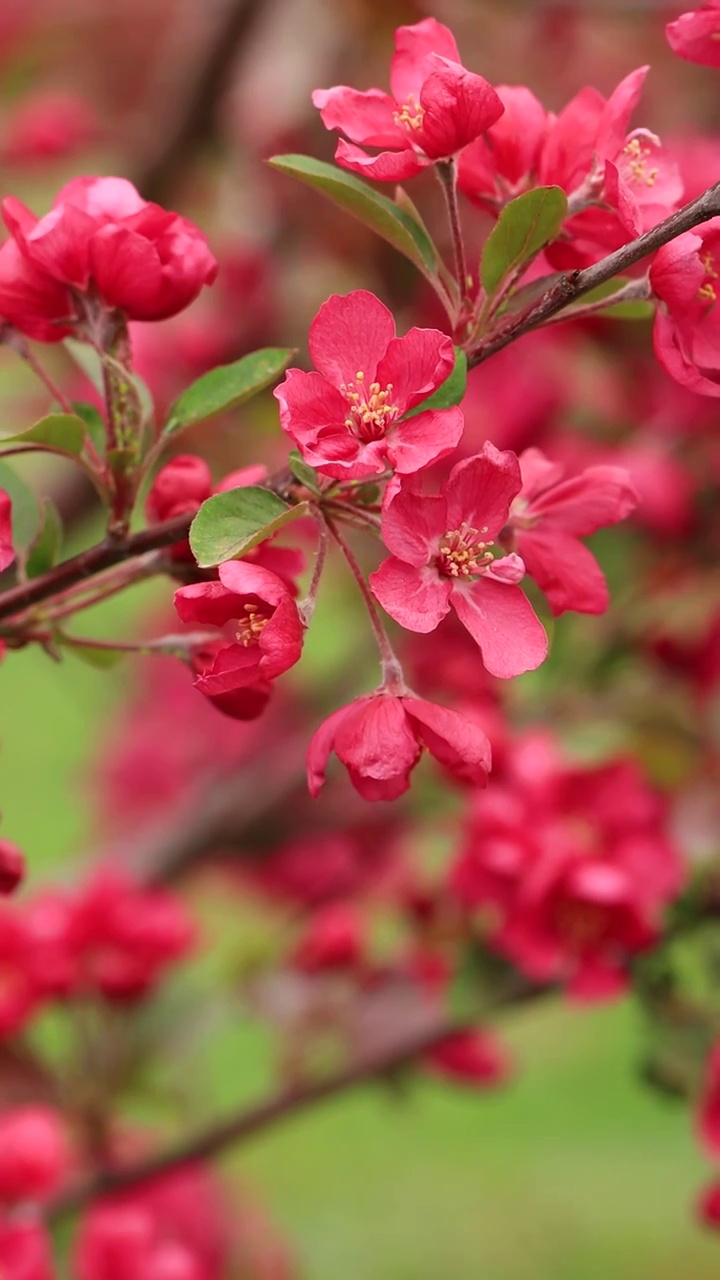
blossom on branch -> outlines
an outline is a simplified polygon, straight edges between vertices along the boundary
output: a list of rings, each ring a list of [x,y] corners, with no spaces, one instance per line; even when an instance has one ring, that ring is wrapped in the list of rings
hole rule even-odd
[[[506,679],[538,667],[547,656],[547,635],[518,584],[526,568],[516,553],[494,557],[495,541],[508,520],[511,503],[520,491],[522,482],[517,457],[486,442],[481,453],[454,466],[440,496],[427,496],[404,484],[387,505],[382,520],[382,538],[392,554],[370,578],[372,591],[387,613],[408,630],[425,633],[434,630],[452,607],[479,647],[485,667],[492,674]]]
[[[307,757],[308,788],[315,798],[323,787],[327,765],[333,751],[346,767],[353,786],[366,800],[393,800],[408,790],[411,774],[425,749],[454,776],[464,781],[484,785],[491,766],[490,744],[485,734],[473,721],[456,711],[444,708],[409,694],[398,696],[380,690],[332,713],[316,732],[310,744]]]
[[[346,86],[314,91],[312,98],[327,129],[343,131],[351,141],[339,140],[335,157],[340,166],[380,181],[403,181],[437,161],[450,159],[489,129],[504,111],[501,99],[486,79],[463,68],[453,34],[432,17],[414,25],[397,28],[390,76],[392,96],[376,88],[362,93]],[[364,147],[381,148],[379,155],[369,155]]]
[[[666,26],[666,35],[671,48],[678,56],[691,62],[710,67],[720,67],[720,0],[709,0],[697,9],[686,12]]]
[[[720,309],[718,302],[720,287],[720,219],[715,218],[695,230],[683,234],[662,247],[656,254],[650,269],[649,278],[654,295],[660,303],[655,316],[653,339],[656,355],[665,369],[678,383],[703,395],[720,396]]]
[[[407,416],[440,387],[454,369],[454,351],[450,338],[436,330],[415,328],[397,338],[393,314],[371,293],[361,289],[345,296],[333,295],[318,311],[309,331],[310,354],[317,372],[290,369],[274,393],[279,404],[281,425],[309,463],[324,474],[339,479],[355,479],[377,474],[389,467],[407,476],[448,455],[457,445],[463,430],[463,414],[458,407],[420,412]]]

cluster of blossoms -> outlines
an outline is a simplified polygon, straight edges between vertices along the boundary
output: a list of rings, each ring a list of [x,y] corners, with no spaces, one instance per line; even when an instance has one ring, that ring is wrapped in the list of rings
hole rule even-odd
[[[337,86],[312,95],[326,128],[341,132],[335,160],[352,174],[394,184],[434,169],[446,202],[456,272],[451,273],[410,204],[379,204],[393,243],[430,244],[423,271],[446,315],[424,300],[427,322],[399,334],[389,307],[364,288],[327,298],[309,326],[309,369],[289,366],[294,354],[271,347],[215,369],[228,335],[210,324],[191,387],[166,389],[161,368],[155,405],[136,368],[154,353],[141,322],[178,319],[214,279],[219,265],[202,232],[185,218],[146,201],[125,178],[74,178],[40,219],[13,196],[1,202],[8,237],[0,247],[1,338],[39,373],[63,410],[34,425],[18,446],[69,455],[90,477],[109,514],[103,543],[57,566],[41,530],[23,541],[14,494],[0,490],[0,573],[13,566],[18,582],[0,597],[0,644],[7,666],[16,648],[155,651],[182,661],[154,675],[105,769],[105,821],[130,832],[177,808],[189,848],[196,810],[219,816],[206,850],[220,858],[223,893],[275,911],[283,926],[272,975],[232,978],[278,1036],[284,1086],[302,1085],[314,1038],[330,1031],[361,1060],[378,1020],[432,1031],[415,1055],[428,1073],[481,1090],[507,1081],[511,1062],[477,1010],[457,1026],[442,1016],[469,953],[524,991],[551,988],[577,1000],[611,999],[629,988],[648,954],[667,947],[663,929],[688,880],[678,808],[622,743],[579,763],[554,725],[553,699],[515,690],[555,650],[548,680],[563,680],[563,643],[593,650],[599,631],[574,632],[565,614],[604,615],[611,599],[602,567],[584,540],[633,516],[633,536],[658,539],[668,592],[695,586],[677,536],[695,528],[706,477],[720,474],[705,397],[720,395],[720,215],[672,223],[691,186],[676,156],[647,128],[630,128],[648,69],[631,71],[608,98],[587,87],[554,115],[524,86],[494,86],[463,66],[451,31],[432,18],[398,29],[388,93]],[[89,1041],[110,1039],[98,1073],[109,1092],[96,1099],[92,1078],[69,1105],[9,1106],[0,1111],[0,1273],[10,1280],[52,1280],[57,1271],[39,1215],[84,1177],[143,1159],[147,1139],[116,1119],[112,1027],[160,992],[165,977],[195,950],[196,927],[174,892],[135,880],[110,859],[74,889],[44,889],[0,908],[0,1038],[25,1048],[41,1013],[63,1011]],[[181,1160],[180,1167],[95,1199],[80,1221],[71,1256],[79,1280],[218,1280],[243,1264],[230,1213],[205,1164]],[[301,660],[332,546],[356,583],[380,657],[380,681],[307,732],[307,708],[288,675]],[[607,665],[635,644],[651,668],[684,684],[701,725],[682,725],[711,777],[715,751],[709,707],[720,683],[717,603],[702,601],[687,630],[670,626],[651,572],[641,569],[656,609],[638,642],[618,610],[606,618]],[[271,385],[289,456],[216,474],[201,455],[174,451],[176,435]],[[654,351],[671,384],[622,365],[579,393],[563,366],[606,306],[631,301],[654,311]],[[173,581],[174,632],[142,643],[101,642],[65,630],[73,615],[156,572]],[[401,806],[424,755],[453,789],[452,848],[440,871],[421,866],[422,825]],[[102,393],[79,403],[49,381],[27,340],[56,345],[70,337],[94,360]],[[685,58],[718,66],[719,7],[714,2],[668,26],[670,45]],[[713,1159],[720,1153],[720,1058],[713,1050],[700,1112],[701,1139]],[[457,191],[494,221],[478,269],[468,270]],[[625,251],[599,283],[615,279],[616,293],[582,303],[583,272]],[[13,893],[24,876],[21,851],[0,840],[0,894]],[[306,788],[298,787],[295,757],[282,788],[283,742],[297,726],[306,746]],[[615,441],[614,428],[632,408],[643,423],[636,437]],[[584,394],[586,416],[610,430],[580,432],[571,414]],[[703,1202],[706,1221],[720,1225],[720,1191],[713,1185]],[[375,558],[357,558],[349,533],[375,538]],[[540,236],[537,197],[559,211]],[[527,364],[498,354],[522,337]],[[377,941],[388,913],[397,933],[390,947]],[[556,319],[577,321],[578,337],[548,327]],[[691,427],[687,458],[673,416]],[[718,541],[713,522],[699,559]],[[603,656],[591,671],[602,692]],[[146,528],[129,533],[141,505]]]

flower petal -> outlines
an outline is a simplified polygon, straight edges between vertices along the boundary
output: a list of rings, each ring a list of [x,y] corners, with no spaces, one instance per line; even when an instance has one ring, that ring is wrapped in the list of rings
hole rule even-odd
[[[12,505],[11,498],[4,490],[0,490],[0,572],[5,570],[15,560],[15,551],[13,546],[12,523]]]
[[[425,565],[437,552],[439,541],[448,528],[447,504],[441,495],[424,495],[414,492],[410,484],[403,483],[385,507],[382,518],[382,536],[385,544],[392,554],[409,564],[418,567]]]
[[[487,533],[491,539],[500,531],[507,520],[511,502],[521,489],[520,469],[516,455],[508,450],[502,451],[486,441],[480,453],[459,463],[452,471],[445,487],[448,506],[448,528],[458,528],[464,523]]]
[[[366,154],[360,147],[340,139],[337,145],[335,156],[336,163],[347,170],[378,181],[402,182],[416,175],[432,162],[409,147],[398,151],[383,151],[374,156]]]
[[[219,564],[218,574],[222,587],[237,596],[255,595],[268,604],[274,607],[290,599],[290,593],[285,582],[275,574],[266,568],[239,560],[231,560]]]
[[[292,368],[288,370],[282,383],[275,388],[273,393],[279,405],[281,427],[297,446],[305,459],[312,465],[319,465],[326,461],[355,458],[358,451],[358,443],[347,428],[345,421],[350,410],[346,398],[320,374]]]
[[[424,633],[434,630],[449,611],[450,605],[451,585],[449,580],[441,578],[434,569],[414,567],[391,556],[369,578],[371,590],[385,611],[399,624],[409,630]]]
[[[504,111],[503,104],[494,89],[485,79],[466,70],[456,63],[436,58],[437,67],[422,86],[420,101],[424,114],[417,140],[425,154],[434,159],[451,157],[486,132]]]
[[[503,678],[509,678],[537,668],[547,656],[548,646],[547,636],[528,599],[519,587],[483,578],[467,589],[454,586],[450,601],[460,619],[480,648],[484,665],[491,674]]]
[[[383,388],[392,383],[391,402],[398,407],[400,415],[417,406],[436,391],[452,372],[454,365],[454,351],[451,339],[437,330],[412,328],[402,337],[392,339],[377,366],[377,380]]]
[[[554,615],[558,616],[567,610],[593,614],[603,613],[609,605],[609,593],[602,571],[591,552],[575,538],[565,533],[539,530],[520,531],[515,540],[525,564],[526,569],[546,595]]]
[[[314,365],[332,386],[339,388],[356,382],[358,372],[362,372],[367,385],[375,380],[377,368],[395,334],[395,323],[391,312],[374,294],[365,290],[358,290],[346,295],[332,295],[321,307],[310,326],[309,337],[309,350]],[[345,417],[349,409],[345,401]]]
[[[428,18],[415,24],[398,27],[395,33],[395,52],[392,59],[390,77],[392,94],[398,104],[404,104],[411,95],[418,99],[423,82],[431,72],[433,55],[438,55],[460,64],[460,56],[454,36],[448,28],[433,18]]]
[[[182,622],[222,627],[238,617],[238,597],[217,581],[190,584],[175,591],[174,604],[177,613]]]
[[[532,516],[542,516],[543,530],[551,527],[576,536],[586,536],[626,518],[637,507],[638,495],[628,471],[620,467],[600,465],[588,468],[576,476],[556,484],[538,496],[532,504]]]
[[[324,124],[328,130],[339,130],[354,142],[369,146],[402,150],[406,145],[406,138],[401,127],[396,124],[394,117],[396,103],[389,95],[378,89],[361,92],[349,87],[341,85],[325,90],[315,90],[312,95],[313,104],[319,109]]]
[[[459,406],[448,409],[420,413],[392,428],[388,436],[388,457],[397,473],[401,475],[412,475],[453,452],[462,437],[464,426],[464,416]]]
[[[96,231],[90,243],[90,258],[91,272],[104,302],[125,311],[131,319],[152,319],[162,286],[162,268],[156,248],[147,239],[121,226],[107,225]]]
[[[485,786],[492,762],[491,747],[488,738],[474,721],[458,712],[418,698],[407,697],[403,699],[407,714],[416,725],[422,742],[436,759],[456,776],[466,781]]]

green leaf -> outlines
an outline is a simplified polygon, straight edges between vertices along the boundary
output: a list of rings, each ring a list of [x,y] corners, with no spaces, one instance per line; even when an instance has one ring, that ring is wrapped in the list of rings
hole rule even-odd
[[[25,571],[28,578],[36,577],[44,573],[57,563],[62,542],[63,530],[61,517],[53,502],[48,498],[42,498],[40,502],[40,523],[39,528],[28,550],[25,565]]]
[[[288,464],[292,473],[298,481],[312,492],[318,494],[320,491],[319,486],[318,475],[314,468],[305,462],[298,450],[292,450],[289,455]]]
[[[103,398],[105,390],[102,363],[99,353],[92,347],[75,339],[66,338],[63,344],[66,350],[80,370],[88,379]]]
[[[184,391],[172,407],[167,423],[163,431],[163,437],[167,437],[182,429],[242,403],[272,384],[285,369],[295,354],[294,349],[266,348],[250,354],[231,364],[219,367],[202,376]]]
[[[109,669],[117,665],[127,655],[127,651],[122,649],[102,648],[94,648],[85,644],[77,644],[71,637],[60,634],[56,634],[54,638],[57,644],[69,651],[86,665],[96,669]]]
[[[432,282],[437,282],[440,265],[438,252],[425,227],[406,211],[353,175],[332,165],[301,155],[284,155],[271,158],[268,162],[276,170],[294,177],[324,194],[342,209],[351,214],[402,253]]]
[[[9,494],[12,504],[13,543],[16,548],[21,549],[25,548],[33,541],[39,525],[40,513],[38,501],[34,493],[9,465],[0,461],[0,488]]]
[[[22,432],[1,438],[0,445],[10,443],[37,445],[41,449],[75,458],[80,457],[85,439],[86,427],[81,418],[74,415],[58,413],[49,415]]]
[[[546,245],[556,238],[567,215],[567,196],[559,186],[538,187],[525,193],[505,206],[486,242],[482,253],[481,270],[482,285],[491,297],[509,275],[531,259]]]
[[[588,305],[607,299],[609,305],[597,313],[604,317],[631,320],[645,320],[653,316],[655,308],[649,300],[632,299],[612,305],[612,298],[631,282],[627,278],[616,277],[579,298],[576,307],[569,307],[562,313],[564,318],[570,318],[575,310],[581,311]]]
[[[290,506],[269,490],[259,487],[248,486],[222,492],[211,497],[201,506],[191,525],[189,535],[191,548],[199,566],[203,568],[215,566],[229,559],[237,558],[270,536],[286,524],[307,513],[307,503]]]
[[[84,422],[88,435],[99,454],[104,454],[106,443],[106,427],[102,415],[96,407],[88,403],[73,401],[72,406],[78,417]]]
[[[467,383],[467,358],[465,352],[459,348],[455,348],[455,362],[453,370],[448,377],[432,395],[404,416],[410,418],[420,413],[430,410],[440,410],[455,406],[461,402],[465,394]]]

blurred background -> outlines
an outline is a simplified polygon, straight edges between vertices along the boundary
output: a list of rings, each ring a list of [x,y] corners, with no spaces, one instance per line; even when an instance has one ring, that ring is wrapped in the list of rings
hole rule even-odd
[[[527,84],[554,111],[587,83],[607,94],[633,67],[652,64],[638,119],[674,146],[691,197],[720,174],[717,73],[672,58],[663,26],[678,10],[644,0],[547,0],[439,0],[431,6],[397,0],[5,0],[0,5],[0,189],[43,213],[64,180],[83,172],[131,177],[144,196],[190,216],[205,230],[222,267],[216,286],[187,312],[163,325],[132,326],[136,366],[163,406],[204,369],[268,343],[304,348],[308,323],[328,293],[373,288],[406,323],[442,323],[411,266],[315,193],[269,170],[262,161],[276,152],[300,152],[331,160],[334,146],[309,102],[314,87],[387,85],[393,29],[431,14],[454,29],[465,65],[496,83]],[[515,1076],[505,1089],[485,1095],[423,1078],[398,1091],[376,1085],[294,1119],[226,1159],[246,1205],[262,1205],[309,1280],[420,1280],[482,1276],[490,1280],[656,1280],[719,1275],[720,1245],[692,1221],[692,1198],[705,1173],[683,1104],[646,1088],[644,1016],[631,1000],[584,1011],[554,999],[504,1015],[500,1031],[515,1060]],[[511,448],[580,436],[594,458],[611,446],[630,465],[644,500],[631,530],[597,545],[616,595],[606,619],[564,619],[548,668],[519,682],[518,715],[538,720],[552,707],[580,748],[631,748],[671,790],[692,781],[683,830],[694,853],[711,839],[713,792],[700,776],[695,703],[688,697],[679,650],[690,665],[718,602],[717,570],[709,569],[718,536],[702,521],[720,469],[713,437],[718,402],[701,400],[670,383],[651,358],[650,325],[602,321],[533,338],[477,372],[467,396],[472,438]],[[221,737],[233,769],[241,768],[245,741],[199,702],[184,672],[160,677],[143,666],[99,670],[69,656],[61,673],[44,653],[28,649],[0,666],[0,800],[4,832],[27,850],[34,884],[64,876],[117,829],[133,857],[177,802],[192,804],[198,780]],[[267,1036],[239,1015],[225,1018],[188,1055],[185,1071],[198,1073],[209,1113],[264,1092],[271,1071]],[[355,655],[355,604],[339,578],[323,596],[301,676],[304,695],[318,696],[328,675],[351,695],[368,687],[345,674]],[[223,468],[285,457],[271,398],[196,430],[182,442]],[[52,492],[64,516],[67,551],[86,545],[100,528],[92,494],[69,466],[33,462],[19,468],[32,487]],[[93,611],[85,630],[107,637],[156,630],[169,608],[168,584],[159,581]],[[47,400],[8,351],[0,353],[0,426],[10,434],[44,412]],[[252,954],[259,947],[250,903],[236,908],[234,947]],[[442,240],[441,208],[430,181],[420,178],[411,193]],[[80,377],[63,352],[52,351],[53,371],[72,388]],[[469,240],[478,247],[490,221],[467,204]],[[290,716],[276,732],[275,751],[295,733]],[[667,614],[680,591],[691,604]]]

